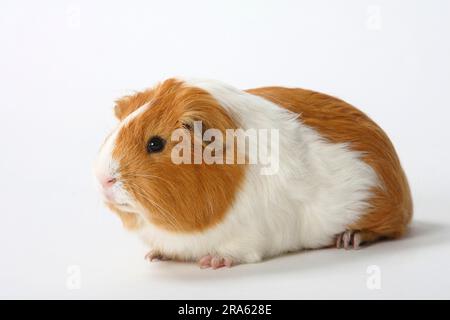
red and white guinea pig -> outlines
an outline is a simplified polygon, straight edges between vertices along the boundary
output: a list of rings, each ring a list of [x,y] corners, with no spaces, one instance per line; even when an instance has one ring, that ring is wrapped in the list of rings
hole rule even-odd
[[[307,90],[279,87],[266,87],[242,91],[216,81],[169,79],[150,89],[119,99],[114,111],[120,122],[103,144],[95,165],[95,173],[108,207],[118,214],[126,228],[137,233],[150,248],[148,259],[173,259],[198,262],[200,266],[216,268],[241,263],[254,263],[266,258],[297,250],[334,246],[348,248],[358,248],[360,244],[383,238],[395,238],[404,234],[412,216],[412,202],[409,186],[395,150],[387,135],[365,114],[343,101],[327,95]],[[170,139],[175,130],[193,131],[197,122],[203,123],[202,131],[214,128],[224,133],[228,129],[276,129],[278,133],[278,156],[277,171],[273,174],[261,174],[262,163],[239,163],[235,161],[220,163],[174,163],[171,153],[178,142]],[[237,153],[250,151],[231,144]]]

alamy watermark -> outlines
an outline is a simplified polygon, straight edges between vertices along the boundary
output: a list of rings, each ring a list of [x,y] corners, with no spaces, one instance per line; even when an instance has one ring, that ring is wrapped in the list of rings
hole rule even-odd
[[[81,27],[81,10],[79,5],[75,3],[68,5],[66,9],[66,23],[67,27],[71,30],[79,30]]]
[[[380,290],[381,288],[381,269],[379,266],[375,265],[371,265],[367,267],[366,272],[368,275],[366,282],[366,285],[367,289],[372,290]]]
[[[66,284],[66,288],[69,290],[76,290],[81,289],[81,270],[80,266],[76,265],[72,265],[68,266],[66,271],[67,273]]]
[[[378,5],[371,5],[367,7],[367,8],[366,29],[374,31],[378,31],[382,29],[382,16],[381,7]]]
[[[248,164],[260,166],[260,174],[265,175],[273,175],[277,173],[279,169],[279,129],[226,129],[225,132],[214,128],[204,130],[202,121],[194,121],[192,130],[187,130],[184,128],[177,129],[172,133],[171,140],[178,143],[173,148],[171,152],[171,159],[174,164]]]

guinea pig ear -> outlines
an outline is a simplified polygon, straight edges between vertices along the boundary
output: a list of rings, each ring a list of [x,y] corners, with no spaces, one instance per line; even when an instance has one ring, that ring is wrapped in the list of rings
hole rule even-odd
[[[205,123],[203,120],[196,118],[187,118],[183,117],[180,121],[182,128],[186,130],[191,131],[192,133],[196,132],[201,134],[203,137],[204,132],[208,129],[205,125]]]
[[[235,129],[236,125],[228,113],[222,108],[214,103],[207,101],[207,103],[190,106],[185,111],[183,115],[179,120],[183,128],[190,131],[195,134],[194,138],[200,139],[203,143],[204,146],[206,143],[203,139],[205,132],[209,129],[219,130],[224,137],[227,129]]]
[[[148,89],[144,91],[138,92],[134,94],[125,96],[117,100],[114,109],[114,113],[118,120],[122,120],[138,108],[151,100],[153,97],[154,92],[153,89]]]
[[[202,133],[209,129],[218,129],[224,133],[226,129],[236,128],[234,122],[229,114],[216,102],[206,98],[205,101],[197,101],[198,99],[186,107],[180,120],[184,128],[191,130],[197,127],[201,122]]]

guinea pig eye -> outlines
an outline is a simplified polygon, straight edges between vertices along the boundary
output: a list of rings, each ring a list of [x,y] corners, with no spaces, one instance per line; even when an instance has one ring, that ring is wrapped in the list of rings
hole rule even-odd
[[[147,152],[149,153],[153,153],[162,151],[164,147],[165,143],[164,139],[158,136],[155,136],[149,139],[147,146]]]

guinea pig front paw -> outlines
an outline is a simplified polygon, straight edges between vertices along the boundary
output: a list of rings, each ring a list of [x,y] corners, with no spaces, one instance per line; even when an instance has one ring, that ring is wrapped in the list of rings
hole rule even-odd
[[[167,257],[157,250],[151,250],[145,255],[145,259],[149,261],[149,262],[160,261],[164,261],[171,260],[171,258]]]
[[[218,256],[206,255],[199,259],[198,263],[199,263],[200,268],[204,269],[207,268],[217,269],[223,267],[231,267],[233,263],[232,259]]]

